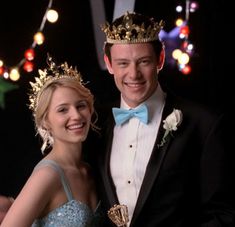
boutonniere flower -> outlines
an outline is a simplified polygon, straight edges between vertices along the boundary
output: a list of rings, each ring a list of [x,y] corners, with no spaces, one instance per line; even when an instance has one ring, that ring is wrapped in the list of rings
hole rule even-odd
[[[163,146],[165,144],[166,140],[169,135],[173,136],[172,131],[176,131],[178,126],[181,124],[183,116],[182,113],[182,111],[177,109],[173,109],[173,112],[169,115],[167,117],[164,121],[163,119],[163,127],[165,130],[165,132],[161,141],[159,145],[159,147]]]

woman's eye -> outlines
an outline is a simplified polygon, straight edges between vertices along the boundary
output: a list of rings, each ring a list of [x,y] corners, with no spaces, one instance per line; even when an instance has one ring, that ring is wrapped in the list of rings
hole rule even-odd
[[[77,109],[79,109],[79,110],[87,108],[88,106],[87,102],[82,102],[77,105]]]
[[[57,111],[62,113],[67,111],[67,109],[65,108],[61,108],[57,110]]]

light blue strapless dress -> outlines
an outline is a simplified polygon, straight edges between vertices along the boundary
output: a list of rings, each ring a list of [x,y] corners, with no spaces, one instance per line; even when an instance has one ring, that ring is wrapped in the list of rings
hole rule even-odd
[[[94,212],[85,204],[74,199],[73,198],[72,193],[67,180],[61,167],[55,162],[51,160],[41,160],[35,168],[42,166],[50,166],[58,172],[61,178],[61,181],[67,197],[68,198],[68,202],[53,210],[44,217],[40,219],[36,219],[31,227],[84,227],[97,226],[98,222],[94,221],[97,219],[98,213],[99,203],[98,205],[95,212]]]

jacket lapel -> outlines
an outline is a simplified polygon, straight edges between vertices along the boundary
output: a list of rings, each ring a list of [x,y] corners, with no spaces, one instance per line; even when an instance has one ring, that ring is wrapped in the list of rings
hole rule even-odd
[[[105,148],[104,155],[102,158],[100,168],[101,166],[101,175],[103,179],[106,194],[110,207],[114,206],[113,205],[118,203],[118,199],[116,193],[115,187],[112,179],[110,173],[110,167],[109,167],[111,151],[113,134],[113,130],[115,122],[114,121],[111,110],[110,113],[106,120],[106,124],[105,122],[106,127],[105,132],[106,130],[104,141],[106,143]]]
[[[172,137],[168,137],[166,141],[163,146],[159,146],[160,143],[163,137],[165,130],[163,127],[163,120],[172,112],[173,108],[171,101],[167,99],[166,104],[163,112],[160,126],[158,134],[155,143],[151,157],[147,166],[145,175],[140,191],[136,205],[132,219],[131,224],[131,226],[133,226],[147,199],[148,198],[153,185],[156,180],[159,173],[160,168],[163,162],[166,152],[171,141]]]

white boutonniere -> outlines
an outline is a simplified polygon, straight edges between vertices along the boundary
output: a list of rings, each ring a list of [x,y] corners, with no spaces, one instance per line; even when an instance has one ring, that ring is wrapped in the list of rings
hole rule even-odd
[[[182,111],[177,109],[173,109],[173,112],[169,115],[167,117],[164,121],[163,119],[163,127],[165,130],[165,132],[161,141],[159,145],[158,146],[160,147],[164,145],[166,141],[166,139],[169,135],[173,136],[172,131],[176,131],[178,126],[181,124],[183,116],[182,113]]]

